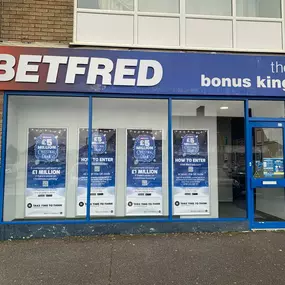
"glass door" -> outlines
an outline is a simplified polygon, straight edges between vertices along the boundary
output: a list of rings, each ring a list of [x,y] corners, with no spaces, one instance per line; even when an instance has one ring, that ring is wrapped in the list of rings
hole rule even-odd
[[[284,130],[285,122],[258,122],[250,122],[251,153],[251,160],[249,164],[250,174],[251,204],[250,215],[251,223],[253,228],[280,227],[284,226],[279,222],[284,222],[285,227],[285,189],[284,166]]]

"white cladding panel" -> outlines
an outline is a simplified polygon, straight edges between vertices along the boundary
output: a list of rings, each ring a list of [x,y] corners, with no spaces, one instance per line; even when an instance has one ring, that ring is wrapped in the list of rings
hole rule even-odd
[[[82,42],[96,43],[107,44],[121,44],[132,45],[134,40],[133,36],[134,26],[134,20],[132,15],[123,15],[103,14],[81,13],[77,13],[77,41]]]
[[[232,48],[232,21],[228,20],[222,20],[200,19],[186,19],[186,43],[187,47],[203,47],[214,48],[218,47],[225,48]]]
[[[278,50],[282,49],[282,27],[281,23],[275,22],[263,22],[241,21],[237,21],[237,48],[246,49],[262,49],[269,50],[271,49]]]
[[[126,47],[190,49],[242,51],[266,51],[271,52],[284,51],[284,12],[280,9],[285,7],[279,0],[266,1],[244,0],[235,1],[227,0],[198,1],[194,0],[153,0],[149,1],[143,0],[106,0],[96,3],[90,0],[80,0],[75,12],[74,44],[81,44]],[[75,8],[78,2],[75,1]]]
[[[179,46],[179,18],[155,17],[138,16],[138,44],[145,45],[173,46]]]

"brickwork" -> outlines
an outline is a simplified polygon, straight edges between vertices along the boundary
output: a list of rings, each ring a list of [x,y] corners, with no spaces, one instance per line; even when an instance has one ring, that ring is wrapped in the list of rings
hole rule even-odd
[[[37,42],[62,43],[68,43],[72,41],[73,29],[73,14],[74,0],[0,0],[1,18],[0,28],[1,30],[0,39],[3,41],[30,42],[28,43]]]

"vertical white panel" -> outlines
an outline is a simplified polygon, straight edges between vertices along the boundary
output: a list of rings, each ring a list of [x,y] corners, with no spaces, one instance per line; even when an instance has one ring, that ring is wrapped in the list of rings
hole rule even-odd
[[[123,15],[101,14],[81,13],[77,13],[77,41],[82,42],[90,42],[108,44],[121,44],[132,45],[134,41],[133,37],[134,33],[133,34],[134,25],[133,21],[134,17],[133,15]]]
[[[186,45],[189,47],[202,47],[225,48],[232,48],[232,20],[226,20],[192,19],[186,19]]]
[[[264,22],[242,21],[237,21],[237,48],[244,49],[269,49],[282,50],[282,24],[277,22]]]
[[[138,44],[144,45],[148,45],[179,46],[179,33],[180,19],[178,18],[164,17],[160,17],[138,16]]]

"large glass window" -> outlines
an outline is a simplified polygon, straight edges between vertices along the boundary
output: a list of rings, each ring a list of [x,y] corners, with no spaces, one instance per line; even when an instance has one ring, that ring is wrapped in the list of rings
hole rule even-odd
[[[188,14],[192,14],[213,15],[217,15],[228,16],[232,15],[232,1],[230,0],[210,0],[212,1],[206,0],[186,0],[186,13]]]
[[[6,154],[4,201],[4,221],[8,221],[28,219],[53,219],[78,218],[75,210],[76,202],[76,194],[79,188],[78,175],[78,133],[80,127],[88,127],[88,99],[84,98],[33,97],[25,96],[9,96]]]
[[[134,0],[78,0],[78,8],[97,9],[104,10],[108,10],[127,11],[133,11],[134,9]]]
[[[93,153],[92,158],[91,216],[95,219],[103,216],[114,217],[125,217],[129,218],[140,217],[158,217],[168,216],[168,100],[122,99],[93,98],[93,107],[92,145]]]
[[[284,101],[266,101],[250,100],[249,103],[249,116],[254,117],[260,117],[279,118],[284,118],[285,116],[285,108]]]
[[[179,0],[139,0],[138,5],[139,3],[139,11],[148,12],[152,12],[171,13],[179,13]]]
[[[236,0],[237,6],[237,16],[248,17],[258,17],[277,18],[281,18],[281,0]]]
[[[246,217],[245,146],[244,117],[244,106],[243,102],[233,101],[184,101],[174,100],[172,114],[173,134],[173,212],[176,217],[185,218],[195,218]]]

